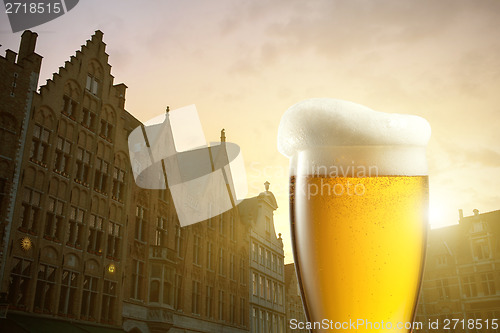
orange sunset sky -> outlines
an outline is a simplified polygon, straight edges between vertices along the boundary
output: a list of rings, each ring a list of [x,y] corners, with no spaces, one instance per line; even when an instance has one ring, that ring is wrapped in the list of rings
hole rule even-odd
[[[288,215],[288,160],[277,151],[276,140],[279,121],[285,110],[296,102],[313,97],[331,97],[354,101],[380,111],[421,115],[430,122],[433,131],[428,150],[430,185],[430,221],[433,227],[457,223],[460,207],[469,216],[475,207],[481,212],[500,209],[500,0],[428,0],[416,1],[396,0],[306,1],[300,0],[254,1],[175,1],[83,0],[73,9],[58,19],[31,29],[39,34],[36,51],[44,57],[39,85],[43,85],[98,28],[103,31],[115,82],[127,84],[126,109],[142,122],[164,112],[167,104],[173,109],[195,103],[208,141],[218,141],[221,129],[226,128],[227,140],[240,145],[245,160],[250,197],[264,190],[264,181],[269,181],[280,206],[275,214],[276,232],[282,233],[285,244],[285,262],[292,261]],[[0,13],[0,51],[3,55],[7,48],[17,51],[21,33],[12,34],[6,13]]]

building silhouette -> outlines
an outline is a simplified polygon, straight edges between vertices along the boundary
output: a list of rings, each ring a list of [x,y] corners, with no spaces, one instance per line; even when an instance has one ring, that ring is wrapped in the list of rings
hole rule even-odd
[[[250,311],[250,332],[284,332],[286,328],[285,317],[285,299],[284,284],[285,280],[284,269],[284,257],[283,242],[280,234],[276,238],[273,219],[273,213],[278,207],[275,197],[269,190],[270,183],[266,182],[264,191],[256,197],[244,200],[239,206],[242,219],[249,227],[250,279],[249,307]]]
[[[416,321],[424,323],[423,332],[429,331],[428,326],[429,321],[434,322],[438,320],[441,328],[447,319],[464,320],[465,326],[460,321],[452,332],[492,332],[497,331],[491,326],[493,318],[500,322],[500,211],[495,211],[479,214],[478,210],[474,210],[473,215],[465,217],[459,209],[459,224],[429,231],[427,254],[421,294],[417,312]],[[468,326],[468,320],[478,320],[482,323],[482,328],[476,324]]]
[[[209,220],[181,228],[169,190],[144,190],[135,185],[129,159],[127,139],[130,132],[142,124],[125,107],[126,85],[114,83],[102,33],[98,31],[36,92],[41,59],[35,52],[36,34],[26,30],[22,36],[19,54],[9,50],[1,59],[0,131],[2,140],[1,167],[1,254],[0,296],[8,305],[7,318],[0,319],[0,331],[23,332],[45,327],[54,332],[249,332],[285,332],[285,304],[282,239],[275,234],[273,216],[277,204],[267,182],[264,192]],[[258,293],[254,289],[254,275],[259,283]],[[254,313],[259,315],[258,326],[252,326],[256,319]],[[221,142],[226,140],[222,131]]]
[[[294,262],[284,265],[285,279],[286,309],[286,318],[287,323],[286,332],[289,333],[293,332],[296,333],[308,333],[307,329],[292,329],[290,325],[290,321],[294,319],[297,323],[299,322],[304,323],[307,321],[301,297],[300,289]]]

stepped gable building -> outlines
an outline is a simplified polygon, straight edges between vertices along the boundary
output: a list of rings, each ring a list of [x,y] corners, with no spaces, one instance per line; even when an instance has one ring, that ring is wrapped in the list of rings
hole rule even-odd
[[[181,228],[169,190],[145,190],[136,186],[129,160],[127,139],[130,132],[142,124],[124,109],[126,88],[125,84],[114,84],[102,32],[98,30],[36,94],[41,57],[34,52],[37,34],[27,31],[23,34],[18,55],[8,49],[5,58],[0,58],[1,84],[0,134],[5,143],[0,153],[1,218],[0,316],[8,303],[7,318],[0,318],[0,330],[23,332],[45,327],[53,331],[118,332],[242,332],[285,332],[283,241],[275,235],[272,212],[278,207],[267,182],[265,192],[215,217],[188,227]],[[218,149],[213,161],[225,161],[224,149]],[[222,131],[220,140],[225,143],[225,135]]]
[[[250,332],[285,332],[286,328],[285,317],[285,299],[284,286],[285,282],[284,269],[284,257],[283,242],[280,233],[276,238],[273,215],[278,206],[274,195],[269,190],[270,183],[265,182],[265,191],[255,197],[244,200],[238,207],[243,221],[249,225],[250,229],[249,251],[250,255],[250,286],[249,290],[250,316]]]
[[[37,88],[42,57],[35,53],[37,34],[26,30],[22,35],[21,42],[18,53],[8,49],[5,56],[0,58],[0,106],[0,238],[0,275],[5,269],[5,254],[8,250],[8,243],[14,206],[18,193],[16,184],[19,182],[23,149],[26,139],[28,123],[33,100],[33,96]]]
[[[308,329],[292,329],[290,324],[293,319],[297,323],[304,323],[307,321],[304,310],[301,296],[300,292],[300,288],[297,277],[294,263],[284,265],[285,278],[286,322],[286,333],[308,333]]]
[[[455,332],[478,332],[495,331],[491,325],[494,318],[500,326],[500,269],[500,211],[494,211],[480,214],[478,210],[474,210],[473,215],[465,217],[459,209],[459,224],[438,229],[430,230],[429,234],[426,263],[421,295],[416,320],[424,323],[424,333],[429,320],[434,321],[439,320],[441,328],[445,319],[465,319],[465,328],[460,324],[456,327]],[[467,326],[468,320],[479,320],[482,324],[482,329],[475,325],[471,328]],[[486,329],[489,323],[490,330]]]
[[[133,206],[130,186],[133,182],[128,161],[127,134],[140,123],[124,110],[126,85],[114,84],[101,32],[97,31],[87,43],[33,96],[32,106],[26,105],[28,116],[23,124],[23,137],[19,141],[21,154],[18,179],[13,178],[17,193],[12,205],[13,211],[8,230],[7,249],[3,264],[0,291],[8,294],[9,313],[27,313],[41,318],[32,325],[43,323],[44,318],[66,318],[82,324],[98,324],[112,329],[121,327],[122,295],[125,263],[124,240],[128,206]],[[27,31],[23,35],[20,55],[31,52],[31,58],[38,62],[36,68],[38,72],[40,57],[33,54],[36,35]],[[33,72],[31,92],[35,90],[37,72]],[[21,318],[18,322],[30,322]],[[54,330],[63,329],[54,325]],[[8,114],[16,114],[16,109]]]

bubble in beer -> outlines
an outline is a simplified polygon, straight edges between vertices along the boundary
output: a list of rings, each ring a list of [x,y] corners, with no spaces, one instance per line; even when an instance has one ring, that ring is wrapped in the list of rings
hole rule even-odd
[[[282,117],[278,131],[278,150],[287,157],[291,157],[298,151],[320,146],[397,146],[401,145],[410,146],[426,146],[429,140],[431,131],[429,123],[424,119],[415,115],[392,114],[375,111],[362,105],[347,101],[329,98],[314,98],[299,102],[288,109]]]

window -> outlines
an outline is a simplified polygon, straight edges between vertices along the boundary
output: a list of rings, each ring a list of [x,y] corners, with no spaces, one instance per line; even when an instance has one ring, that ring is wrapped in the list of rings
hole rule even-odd
[[[263,310],[259,310],[259,324],[260,328],[259,332],[264,332],[265,329],[264,312]]]
[[[225,252],[223,248],[221,247],[219,250],[219,275],[225,276]]]
[[[28,260],[21,258],[13,257],[12,262],[12,269],[10,277],[10,282],[8,296],[8,300],[10,305],[17,307],[26,309],[28,299],[27,298],[28,293],[30,284],[31,276],[31,266],[32,262]]]
[[[206,317],[211,318],[213,318],[213,287],[211,286],[206,286],[206,296],[205,303]]]
[[[62,276],[60,292],[59,303],[59,307],[58,314],[70,315],[75,316],[76,314],[76,304],[74,301],[76,297],[77,291],[78,277],[78,273],[68,270],[64,270]]]
[[[269,268],[271,268],[271,252],[267,250],[266,251],[265,256],[266,262],[266,266]]]
[[[481,275],[482,284],[482,288],[484,295],[495,295],[496,293],[495,282],[493,273],[487,273]]]
[[[275,254],[272,254],[271,260],[272,264],[272,270],[273,272],[277,272],[277,258]]]
[[[246,285],[246,265],[244,257],[240,258],[240,277],[240,284],[244,285],[245,283]]]
[[[257,247],[256,243],[252,242],[252,258],[254,261],[258,261],[257,252]]]
[[[174,305],[174,286],[175,272],[173,268],[166,265],[164,265],[163,268],[163,276],[161,280],[163,282],[162,299],[162,303],[170,306]]]
[[[271,228],[271,221],[269,217],[267,215],[265,218],[265,228],[266,234],[270,234]]]
[[[96,114],[88,109],[87,108],[83,108],[83,115],[81,124],[86,128],[92,131],[95,131],[95,124]]]
[[[96,319],[96,313],[98,289],[98,284],[99,278],[87,275],[85,275],[83,285],[83,290],[81,304],[81,319]]]
[[[268,279],[266,279],[266,288],[267,300],[270,301],[271,301],[271,281]]]
[[[259,294],[260,297],[265,297],[265,288],[264,279],[266,279],[262,276],[259,276],[260,293]]]
[[[136,209],[136,213],[135,234],[135,240],[142,242],[146,242],[146,224],[147,212],[145,207],[141,206],[137,206]]]
[[[165,217],[161,216],[157,216],[156,226],[155,235],[155,245],[158,246],[164,246],[166,245],[167,233],[167,221]]]
[[[235,280],[235,272],[234,263],[235,257],[233,253],[231,253],[230,256],[230,278],[231,280]]]
[[[280,257],[278,260],[278,273],[281,275],[283,275],[283,258]]]
[[[252,308],[252,314],[253,324],[253,328],[252,332],[259,332],[258,325],[258,310],[256,308]]]
[[[448,281],[447,279],[443,279],[441,280],[436,280],[436,287],[438,290],[439,299],[445,299],[449,298],[450,294],[448,283]]]
[[[77,148],[76,157],[77,158],[76,165],[77,165],[76,176],[75,181],[76,179],[79,183],[83,183],[83,185],[88,186],[87,181],[88,183],[88,178],[90,167],[91,153],[80,147]]]
[[[91,214],[89,221],[88,242],[87,251],[94,254],[101,255],[102,253],[102,247],[103,228],[103,224],[104,218],[95,214]]]
[[[472,275],[470,276],[466,276],[462,278],[463,289],[465,293],[466,297],[476,297],[477,295],[477,290],[474,276]]]
[[[41,197],[41,193],[31,188],[25,187],[23,195],[23,200],[21,214],[21,227],[22,231],[31,231],[34,233],[36,233],[39,221]]]
[[[235,233],[234,216],[232,212],[230,215],[230,240],[234,241],[235,239]]]
[[[223,290],[219,290],[218,308],[218,312],[219,316],[218,319],[220,320],[224,320],[224,292]]]
[[[99,80],[93,76],[89,74],[87,76],[86,86],[86,90],[90,92],[95,95],[99,94],[98,93],[99,85]]]
[[[37,277],[37,281],[35,295],[34,307],[35,311],[40,311],[46,313],[52,313],[51,305],[55,303],[54,296],[55,298],[55,287],[56,271],[56,267],[44,264],[40,264]]]
[[[473,246],[474,255],[476,260],[480,260],[487,259],[490,257],[490,252],[488,243],[487,239],[480,239],[474,241]]]
[[[63,222],[64,218],[63,214],[64,208],[64,202],[53,197],[49,197],[44,231],[44,237],[50,240],[59,241],[63,238],[61,234],[63,227]]]
[[[177,311],[178,310],[181,308],[182,304],[182,276],[177,274],[176,273],[175,280],[175,290],[174,303],[174,307]]]
[[[253,295],[257,296],[258,294],[257,279],[257,275],[256,273],[252,273],[252,282],[253,288],[252,287],[253,292]]]
[[[177,256],[181,258],[183,258],[184,244],[184,232],[178,223],[176,226],[176,231],[175,240]]]
[[[116,287],[117,283],[113,281],[107,280],[105,279],[104,281],[102,297],[102,303],[101,310],[102,308],[101,317],[101,321],[107,323],[114,323],[114,317],[116,304],[116,300],[117,294]]]
[[[75,120],[76,112],[78,103],[70,98],[69,96],[65,95],[63,97],[63,106],[62,113],[69,117],[73,120]]]
[[[49,144],[50,135],[50,131],[40,125],[36,124],[35,123],[33,133],[32,144],[30,154],[30,159],[33,161],[42,163],[42,166],[46,166]]]
[[[273,288],[272,292],[273,298],[273,303],[278,303],[278,297],[277,292],[278,294],[277,286],[277,282],[273,281]]]
[[[56,154],[55,158],[54,171],[67,177],[69,173],[70,159],[71,146],[72,146],[71,142],[61,137],[57,137],[57,142],[55,154]]]
[[[198,235],[194,235],[193,252],[193,263],[197,265],[200,265],[201,263],[201,237]]]
[[[149,299],[150,302],[161,303],[168,305],[173,305],[174,295],[173,291],[174,277],[174,272],[173,268],[167,265],[157,264],[151,264],[150,276]]]
[[[117,167],[114,167],[113,177],[112,194],[112,198],[121,202],[124,198],[125,182],[125,171],[124,171]]]
[[[246,303],[244,298],[240,298],[240,325],[243,326],[245,325],[246,309],[245,303]]]
[[[143,300],[143,296],[142,292],[144,277],[144,262],[134,259],[132,261],[132,268],[131,291],[131,297],[132,299]]]
[[[278,287],[278,303],[279,305],[283,305],[283,285],[279,284]]]
[[[214,256],[213,250],[213,246],[212,242],[209,241],[207,244],[207,269],[212,270],[213,270],[213,254]]]
[[[235,296],[234,294],[230,294],[230,323],[234,324],[236,322],[235,315]]]
[[[95,169],[94,186],[94,190],[102,194],[107,195],[107,188],[106,190],[107,184],[109,164],[109,163],[105,161],[100,158],[97,158],[96,161]]]
[[[73,206],[71,206],[70,209],[69,221],[69,225],[66,231],[66,244],[74,247],[81,248],[83,229],[84,225],[83,224],[85,212],[83,209]]]
[[[200,314],[200,309],[201,291],[200,282],[196,281],[192,281],[192,313],[195,314]]]
[[[108,223],[107,250],[106,255],[109,259],[119,260],[120,256],[121,236],[121,225],[117,223],[110,221]]]
[[[113,125],[103,119],[101,119],[101,123],[99,135],[103,138],[107,140],[107,141],[111,141],[113,129]]]

